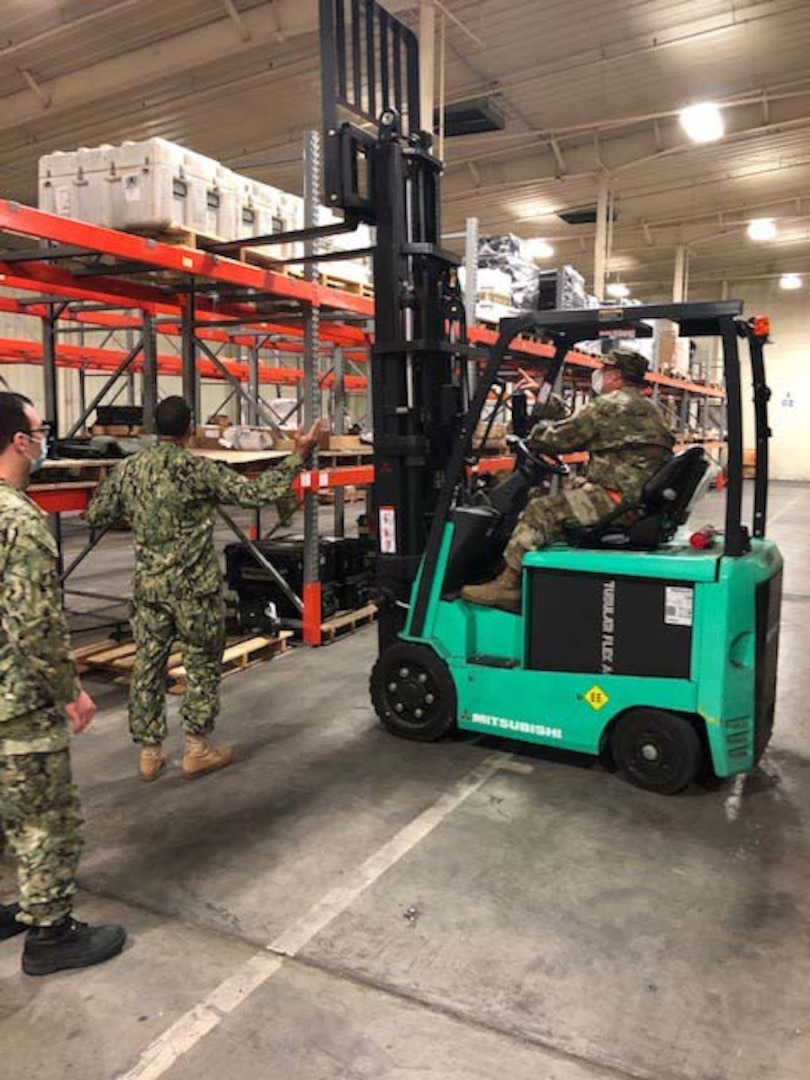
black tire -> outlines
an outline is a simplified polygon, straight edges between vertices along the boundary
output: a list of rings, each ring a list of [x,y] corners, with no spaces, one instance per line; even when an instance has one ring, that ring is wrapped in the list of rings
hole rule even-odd
[[[663,795],[672,795],[681,791],[694,781],[701,769],[703,752],[699,735],[692,723],[684,717],[658,709],[635,709],[623,715],[617,722],[611,734],[610,745],[616,765],[628,781],[643,789]]]
[[[370,677],[370,689],[373,705],[383,725],[392,733],[400,737],[420,741],[435,741],[447,734],[456,724],[456,690],[452,677],[445,663],[428,646],[399,642],[387,648],[377,660]]]

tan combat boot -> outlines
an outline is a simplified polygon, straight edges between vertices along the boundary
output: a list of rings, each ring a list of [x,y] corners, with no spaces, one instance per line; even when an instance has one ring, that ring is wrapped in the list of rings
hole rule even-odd
[[[155,780],[165,767],[166,762],[161,744],[145,744],[141,747],[139,763],[139,773],[142,780],[149,782]]]
[[[492,581],[479,585],[472,585],[464,586],[461,591],[461,597],[469,602],[480,605],[493,607],[514,613],[519,613],[521,609],[521,574],[507,565],[500,575]]]
[[[227,766],[232,761],[232,753],[231,748],[226,746],[216,747],[209,745],[206,737],[199,735],[186,735],[184,755],[182,762],[182,773],[185,778],[192,779],[218,770]]]

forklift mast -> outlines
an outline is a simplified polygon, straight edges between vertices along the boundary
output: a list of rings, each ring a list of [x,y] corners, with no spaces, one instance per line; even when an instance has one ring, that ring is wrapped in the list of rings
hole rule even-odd
[[[456,281],[457,256],[441,249],[439,211],[442,164],[431,152],[431,136],[420,128],[418,43],[412,31],[373,0],[320,0],[325,203],[377,228],[374,262],[375,338],[370,378],[375,454],[374,508],[378,542],[377,580],[380,648],[392,642],[404,624],[407,604],[422,555],[459,419],[465,407],[462,360],[466,353],[463,309]]]
[[[412,31],[373,0],[320,0],[324,185],[326,203],[344,211],[348,223],[363,221],[377,228],[374,259],[375,335],[370,377],[375,455],[373,498],[377,537],[377,590],[380,650],[394,642],[405,624],[408,603],[446,481],[446,470],[457,447],[464,442],[466,465],[480,408],[474,408],[475,386],[468,382],[472,359],[485,359],[467,344],[464,307],[456,276],[460,257],[441,248],[440,193],[443,164],[432,152],[432,136],[421,128],[418,41]],[[547,366],[538,400],[545,403],[562,366],[567,348],[561,342]]]

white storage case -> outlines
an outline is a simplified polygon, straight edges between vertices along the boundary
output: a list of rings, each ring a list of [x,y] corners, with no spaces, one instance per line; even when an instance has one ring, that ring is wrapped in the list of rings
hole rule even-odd
[[[41,158],[39,174],[39,202],[41,208],[59,215],[119,229],[183,230],[227,240],[234,235],[236,208],[236,182],[234,174],[213,160],[160,138],[139,142],[126,142],[121,145],[83,148],[71,153],[56,152]]]

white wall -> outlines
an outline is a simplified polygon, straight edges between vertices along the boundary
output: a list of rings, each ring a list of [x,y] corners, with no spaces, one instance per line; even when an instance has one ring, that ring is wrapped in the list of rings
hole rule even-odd
[[[744,298],[746,316],[761,314],[770,316],[772,344],[765,349],[766,372],[772,395],[770,403],[770,423],[773,433],[770,446],[770,474],[772,479],[797,480],[810,480],[810,285],[794,292],[786,292],[779,287],[778,279],[773,281],[750,283],[746,288],[730,286],[730,296]],[[750,407],[746,414],[745,447],[753,448],[753,422]],[[750,387],[746,384],[746,397],[750,402]]]

